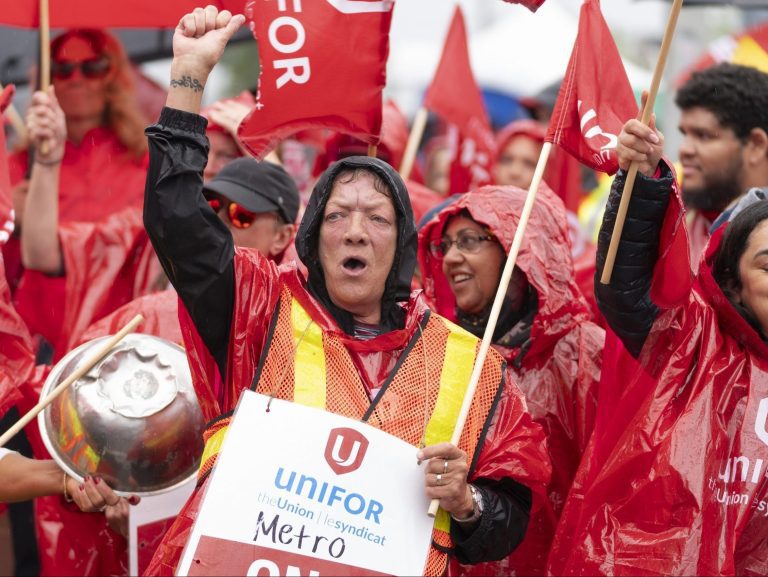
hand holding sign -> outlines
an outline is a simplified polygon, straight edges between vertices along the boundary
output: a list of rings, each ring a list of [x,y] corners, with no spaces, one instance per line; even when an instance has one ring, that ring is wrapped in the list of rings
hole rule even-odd
[[[474,509],[474,501],[467,482],[468,467],[466,453],[449,443],[445,442],[426,447],[417,454],[419,461],[430,460],[425,469],[425,481],[426,495],[431,499],[438,499],[443,510],[460,520],[471,516]]]

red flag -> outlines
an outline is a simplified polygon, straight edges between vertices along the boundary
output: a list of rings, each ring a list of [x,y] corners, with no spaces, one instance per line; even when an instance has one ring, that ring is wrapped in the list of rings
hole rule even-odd
[[[279,0],[275,2],[249,2],[246,11],[259,46],[261,72],[254,108],[239,126],[238,134],[243,144],[254,155],[261,158],[280,140],[301,130],[323,128],[352,135],[370,144],[378,144],[382,118],[382,93],[385,83],[393,0],[328,0],[324,1]]]
[[[545,0],[503,0],[509,3],[516,4],[520,4],[527,8],[533,12],[543,5]]]
[[[618,170],[618,161],[615,149],[618,135],[626,121],[637,116],[637,106],[618,51],[600,10],[599,0],[585,0],[581,8],[578,33],[565,76],[555,105],[546,140],[559,145],[586,165],[596,170],[612,174]]]
[[[6,147],[6,143],[3,118],[2,114],[9,105],[15,92],[15,87],[12,85],[8,85],[0,93],[0,247],[7,242],[14,229],[14,220],[8,161]]]
[[[457,5],[445,43],[441,59],[431,84],[425,95],[424,106],[439,115],[445,121],[457,127],[460,136],[451,168],[451,193],[464,192],[491,182],[490,167],[495,155],[495,142],[481,92],[475,80],[470,63],[464,19],[461,10]]]

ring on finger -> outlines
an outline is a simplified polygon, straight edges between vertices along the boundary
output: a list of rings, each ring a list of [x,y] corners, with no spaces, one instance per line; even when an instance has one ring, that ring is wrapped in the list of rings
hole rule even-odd
[[[438,485],[442,485],[442,479],[443,475],[441,474],[437,474],[436,477],[436,484]]]
[[[98,507],[98,512],[104,512],[107,507],[106,503],[105,505],[99,508]]]
[[[447,474],[448,470],[448,460],[444,460],[444,463],[443,474]]]

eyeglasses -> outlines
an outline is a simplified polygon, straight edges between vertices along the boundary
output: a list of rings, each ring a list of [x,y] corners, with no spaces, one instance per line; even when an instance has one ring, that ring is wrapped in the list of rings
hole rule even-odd
[[[234,227],[240,229],[248,229],[260,215],[267,214],[273,214],[276,218],[280,217],[275,213],[255,213],[247,210],[237,203],[217,196],[211,196],[204,194],[206,200],[211,208],[218,214],[221,209],[225,207],[228,218]]]
[[[82,61],[56,60],[51,60],[51,74],[53,78],[62,79],[62,80],[71,78],[78,69],[85,78],[92,79],[104,78],[109,72],[111,68],[111,64],[108,58],[104,56]]]
[[[433,257],[440,258],[445,256],[454,243],[458,250],[466,254],[474,254],[478,253],[483,242],[495,240],[495,237],[491,235],[480,235],[474,232],[461,232],[454,241],[447,238],[443,238],[438,242],[434,242],[430,243],[429,250]]]

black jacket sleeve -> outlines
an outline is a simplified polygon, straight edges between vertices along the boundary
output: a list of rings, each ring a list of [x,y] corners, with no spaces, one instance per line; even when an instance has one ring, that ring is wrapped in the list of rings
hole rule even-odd
[[[473,482],[483,496],[484,508],[481,517],[475,526],[465,529],[458,523],[451,521],[451,536],[454,541],[456,559],[463,564],[474,564],[482,562],[501,560],[510,554],[520,543],[525,535],[530,515],[532,498],[530,489],[510,478],[495,480],[479,478]]]
[[[162,112],[158,123],[147,128],[150,161],[145,189],[144,212],[144,224],[162,266],[189,313],[201,337],[217,363],[222,379],[226,377],[225,372],[229,335],[234,303],[234,244],[231,234],[202,196],[203,172],[208,158],[208,142],[205,132],[207,121],[201,116],[165,107]]]
[[[661,228],[669,201],[673,180],[671,169],[661,161],[659,178],[648,178],[638,173],[630,201],[620,243],[618,248],[610,285],[605,285],[600,282],[626,176],[623,171],[617,174],[612,187],[598,239],[595,285],[596,300],[609,325],[633,356],[638,357],[653,324],[660,311],[650,298],[650,292],[654,267],[658,259]]]

